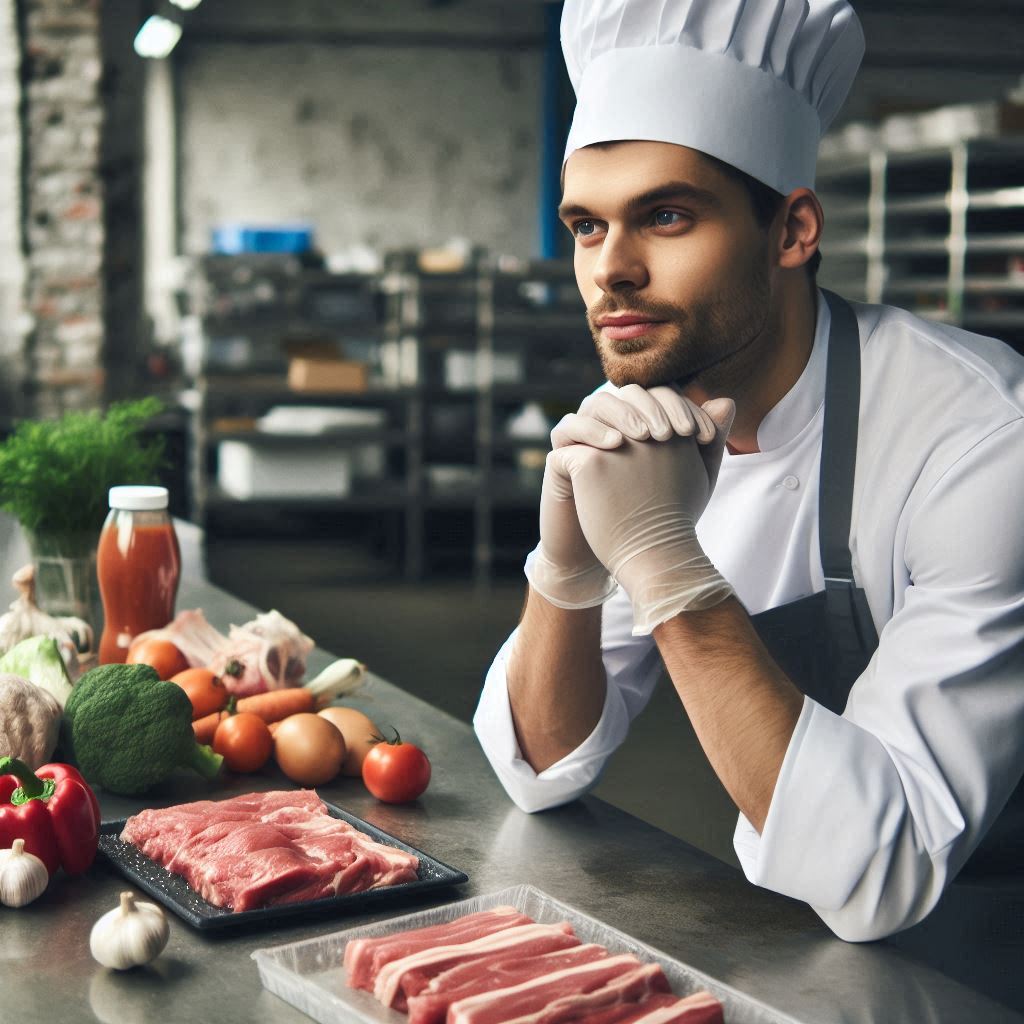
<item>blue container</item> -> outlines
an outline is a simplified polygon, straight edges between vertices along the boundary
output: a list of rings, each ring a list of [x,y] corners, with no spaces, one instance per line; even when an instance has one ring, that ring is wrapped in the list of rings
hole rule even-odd
[[[251,226],[236,224],[226,224],[212,229],[212,252],[220,254],[267,253],[285,253],[296,254],[308,252],[313,245],[313,229],[310,225]]]

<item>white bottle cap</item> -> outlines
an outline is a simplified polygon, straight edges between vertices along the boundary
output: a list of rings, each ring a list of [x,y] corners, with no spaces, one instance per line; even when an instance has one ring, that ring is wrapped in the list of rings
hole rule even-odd
[[[169,497],[167,487],[156,486],[128,485],[130,486],[114,486],[109,489],[109,506],[113,509],[137,511],[167,509]]]

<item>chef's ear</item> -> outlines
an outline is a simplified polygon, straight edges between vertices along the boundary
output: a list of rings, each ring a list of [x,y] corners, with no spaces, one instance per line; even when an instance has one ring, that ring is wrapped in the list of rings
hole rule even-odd
[[[807,188],[799,188],[785,198],[780,218],[781,228],[778,238],[778,264],[780,268],[789,269],[799,268],[808,262],[818,249],[824,224],[824,214],[820,203],[814,192]]]

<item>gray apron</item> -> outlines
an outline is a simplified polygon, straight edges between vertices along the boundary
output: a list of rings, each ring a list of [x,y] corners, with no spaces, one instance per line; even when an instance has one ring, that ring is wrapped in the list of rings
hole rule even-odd
[[[853,683],[863,672],[879,643],[864,592],[854,580],[849,542],[859,414],[860,378],[860,339],[855,315],[847,302],[830,291],[823,291],[832,315],[827,360],[819,494],[819,545],[825,580],[825,590],[753,616],[752,622],[765,647],[799,690],[838,715],[843,712]],[[961,872],[962,877],[982,875],[1019,875],[1024,860],[1024,785],[1023,781]]]
[[[844,710],[851,687],[864,670],[879,642],[863,589],[855,584],[849,547],[849,538],[859,415],[860,343],[856,318],[849,304],[834,293],[823,291],[832,314],[827,359],[819,492],[819,544],[825,580],[825,590],[752,616],[752,624],[771,655],[802,692],[838,715]]]

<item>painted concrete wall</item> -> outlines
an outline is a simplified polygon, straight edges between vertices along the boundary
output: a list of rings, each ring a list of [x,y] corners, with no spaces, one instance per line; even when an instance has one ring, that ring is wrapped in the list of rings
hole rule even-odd
[[[470,0],[430,3],[425,0],[299,0],[285,5],[267,0],[223,0],[201,6],[189,20],[177,62],[181,85],[182,207],[184,252],[204,251],[212,225],[227,221],[313,220],[326,252],[361,243],[382,249],[437,243],[457,234],[496,250],[529,257],[537,250],[542,3]],[[1022,18],[996,8],[966,18],[950,6],[938,13],[924,6],[893,13],[885,4],[865,1],[859,6],[870,52],[848,103],[837,122],[944,103],[983,100],[1004,94],[1021,72],[1016,50]],[[435,45],[415,47],[415,37],[428,37]]]
[[[180,93],[182,251],[193,253],[207,249],[211,227],[224,222],[312,221],[321,250],[331,254],[359,244],[382,250],[441,243],[454,236],[522,257],[535,255],[537,244],[538,127],[541,121],[541,7],[531,4],[505,6],[460,4],[430,12],[422,2],[388,3],[386,22],[380,5],[289,4],[287,29],[278,30],[273,20],[281,5],[256,2],[232,22],[229,2],[212,6],[220,24],[198,22],[176,61]],[[264,41],[277,30],[279,42]],[[522,41],[510,46],[510,32]]]

